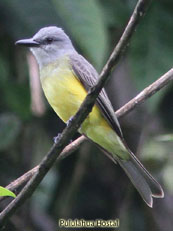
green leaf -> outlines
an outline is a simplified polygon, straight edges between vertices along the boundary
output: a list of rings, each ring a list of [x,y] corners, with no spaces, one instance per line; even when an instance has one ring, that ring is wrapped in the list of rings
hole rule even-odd
[[[106,31],[106,27],[103,14],[102,9],[98,1],[94,0],[80,1],[82,0],[72,0],[74,1],[68,0],[52,0],[58,15],[61,19],[65,27],[71,34],[76,43],[83,51],[99,70],[102,65],[104,60],[107,54],[107,48],[108,40]]]
[[[15,198],[16,196],[13,192],[1,186],[0,187],[0,196],[10,196]]]
[[[8,149],[10,145],[12,145],[16,139],[19,134],[21,126],[20,120],[14,115],[12,114],[6,113],[4,113],[0,115],[0,151]]]
[[[132,77],[135,83],[138,90],[140,91],[147,86],[156,80],[160,76],[167,71],[172,67],[172,55],[173,51],[172,40],[171,36],[168,35],[168,32],[173,30],[173,23],[172,25],[173,18],[172,11],[169,10],[169,8],[165,9],[164,3],[157,1],[150,8],[141,24],[139,26],[136,32],[133,37],[129,52],[129,58],[130,66]],[[157,109],[159,103],[165,92],[165,88],[151,98],[148,105],[150,110],[154,110]]]

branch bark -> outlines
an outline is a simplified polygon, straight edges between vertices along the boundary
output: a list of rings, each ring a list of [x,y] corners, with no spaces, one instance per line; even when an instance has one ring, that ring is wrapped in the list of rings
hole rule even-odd
[[[115,48],[103,70],[101,73],[100,78],[97,83],[95,87],[92,88],[85,99],[80,108],[72,120],[64,130],[58,142],[52,146],[50,150],[41,162],[38,168],[38,170],[29,181],[18,195],[0,214],[0,227],[2,227],[10,216],[15,213],[16,209],[20,207],[24,203],[26,199],[30,197],[49,170],[53,165],[63,149],[68,144],[70,139],[75,133],[90,112],[100,91],[104,85],[112,69],[118,62],[124,50],[129,42],[132,35],[141,17],[144,13],[147,6],[149,2],[148,0],[139,0],[136,6],[127,26],[116,47]]]
[[[157,80],[153,83],[147,87],[142,91],[135,97],[118,110],[116,112],[117,117],[120,117],[125,115],[131,111],[137,106],[142,103],[154,94],[167,85],[173,80],[173,68],[170,69],[170,70],[163,75]]]
[[[36,166],[18,178],[12,182],[8,185],[7,184],[6,188],[16,193],[21,186],[26,184],[31,178],[39,169],[39,166],[41,165],[38,165]],[[87,140],[84,136],[80,136],[80,137],[73,141],[72,143],[68,144],[60,154],[57,159],[57,162],[65,158],[71,154],[80,147],[81,144],[86,140]],[[0,202],[7,198],[8,197],[1,197],[0,200]]]

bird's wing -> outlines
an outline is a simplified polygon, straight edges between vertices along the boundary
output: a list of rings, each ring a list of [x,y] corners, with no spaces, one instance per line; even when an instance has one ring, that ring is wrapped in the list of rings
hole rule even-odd
[[[70,56],[70,60],[72,68],[73,71],[75,75],[81,82],[87,91],[88,91],[90,87],[94,86],[96,82],[98,79],[98,74],[91,64],[79,54],[75,54]],[[114,111],[111,103],[108,97],[104,88],[103,88],[100,93],[96,101],[96,103],[99,107],[100,108],[103,115],[109,123],[119,136],[119,137],[123,138],[122,132],[118,121]]]

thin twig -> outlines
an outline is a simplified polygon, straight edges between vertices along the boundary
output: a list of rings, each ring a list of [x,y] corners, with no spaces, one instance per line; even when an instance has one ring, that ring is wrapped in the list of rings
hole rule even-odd
[[[9,184],[6,188],[16,193],[16,192],[18,189],[18,188],[27,183],[26,182],[38,171],[39,168],[39,165],[36,166],[18,178],[14,181]],[[80,145],[87,139],[83,136],[81,136],[75,140],[64,148],[64,149],[60,154],[57,159],[57,162],[65,158],[71,154],[80,147]],[[0,197],[0,201],[1,201],[7,197]]]
[[[125,115],[131,111],[137,106],[142,103],[147,99],[157,92],[165,86],[169,84],[173,79],[173,68],[171,68],[171,69],[154,82],[150,85],[147,87],[142,91],[135,97],[118,110],[116,112],[117,117],[120,117]]]
[[[78,111],[71,122],[67,126],[64,130],[58,142],[52,146],[52,147],[45,157],[41,162],[38,170],[14,200],[1,212],[0,217],[0,227],[2,227],[10,216],[23,204],[28,197],[30,197],[35,190],[38,186],[41,181],[55,162],[57,158],[68,143],[71,138],[75,133],[90,112],[100,91],[104,85],[113,67],[118,61],[122,53],[126,46],[129,42],[132,34],[134,32],[139,20],[144,13],[146,7],[149,1],[146,0],[139,0],[132,15],[128,24],[121,38],[108,61],[101,74],[98,82],[95,87],[91,89]]]

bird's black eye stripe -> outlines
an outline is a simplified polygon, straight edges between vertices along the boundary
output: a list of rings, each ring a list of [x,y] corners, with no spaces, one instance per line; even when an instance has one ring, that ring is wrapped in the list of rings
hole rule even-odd
[[[62,41],[62,39],[51,37],[47,37],[45,38],[39,43],[43,44],[48,45],[46,44],[51,44],[52,42],[61,41]]]
[[[47,44],[49,44],[53,42],[53,38],[49,37],[48,36],[45,40]]]

